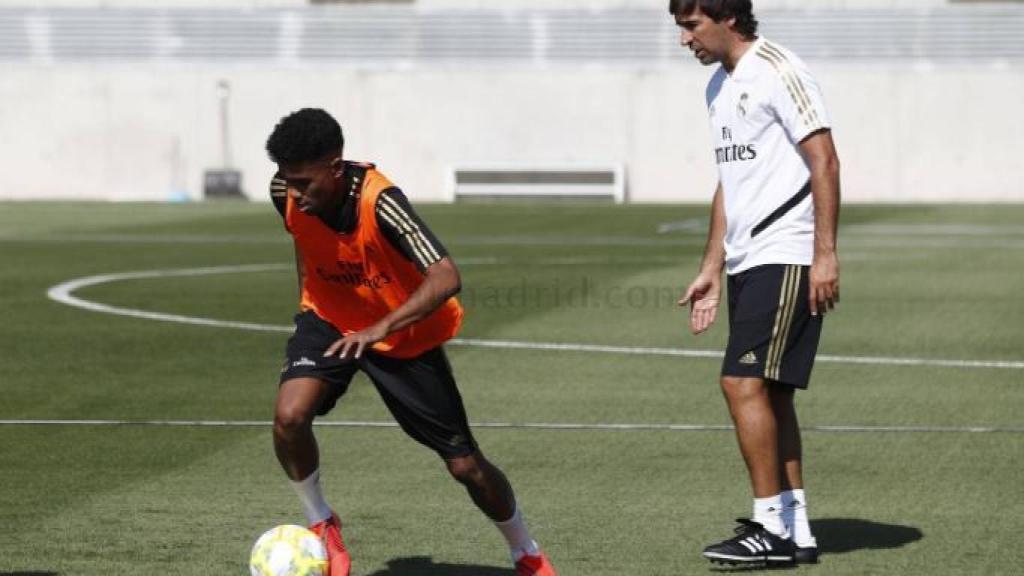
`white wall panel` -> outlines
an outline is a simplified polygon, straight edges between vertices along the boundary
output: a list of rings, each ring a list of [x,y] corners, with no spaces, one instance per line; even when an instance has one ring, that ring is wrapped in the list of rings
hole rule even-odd
[[[0,159],[0,196],[10,198],[170,199],[180,194],[200,198],[202,171],[221,163],[217,82],[226,78],[232,86],[230,113],[232,154],[244,175],[245,190],[254,198],[265,197],[265,180],[273,169],[262,150],[267,134],[281,115],[303,106],[322,106],[337,116],[346,130],[348,157],[375,161],[416,199],[442,199],[445,164],[469,162],[625,162],[631,202],[706,201],[715,180],[703,101],[703,86],[710,71],[696,64],[661,71],[595,70],[453,70],[387,71],[331,70],[329,66],[296,68],[152,66],[6,66],[0,82]],[[813,67],[825,91],[842,160],[845,198],[854,201],[1024,201],[1024,163],[1019,161],[1024,120],[1017,112],[1024,83],[1020,69],[990,70],[955,67],[915,70],[887,66],[818,65]]]

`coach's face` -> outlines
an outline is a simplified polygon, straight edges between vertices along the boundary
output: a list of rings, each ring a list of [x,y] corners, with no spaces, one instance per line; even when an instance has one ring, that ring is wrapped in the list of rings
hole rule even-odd
[[[675,20],[681,31],[681,44],[692,51],[694,55],[702,64],[707,65],[722,61],[727,54],[730,40],[729,31],[736,18],[725,18],[720,22],[716,22],[703,13],[698,6],[690,14],[675,13]]]
[[[315,215],[323,214],[336,206],[340,199],[340,183],[343,164],[341,157],[327,157],[317,161],[293,164],[279,165],[281,177],[286,181],[288,194],[295,203],[296,207],[303,213]]]

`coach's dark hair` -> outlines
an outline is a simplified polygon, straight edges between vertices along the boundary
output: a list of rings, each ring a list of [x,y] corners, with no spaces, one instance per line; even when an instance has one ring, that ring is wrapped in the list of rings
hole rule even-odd
[[[292,164],[316,161],[332,154],[340,155],[343,149],[344,141],[341,127],[333,117],[322,109],[304,108],[290,114],[281,119],[267,140],[266,149],[271,159],[277,164]]]
[[[756,36],[758,23],[752,12],[752,0],[669,0],[669,12],[673,15],[679,14],[684,15],[690,15],[698,6],[702,12],[717,23],[729,17],[735,17],[735,30],[749,39]]]

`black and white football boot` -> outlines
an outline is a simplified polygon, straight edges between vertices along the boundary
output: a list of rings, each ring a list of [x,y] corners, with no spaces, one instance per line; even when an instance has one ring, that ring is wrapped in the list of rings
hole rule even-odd
[[[714,563],[727,564],[735,566],[758,566],[763,567],[774,565],[793,564],[796,545],[789,539],[778,536],[768,531],[759,523],[745,519],[736,519],[741,524],[735,530],[737,535],[720,543],[709,546],[703,550],[703,556]]]
[[[798,564],[814,564],[818,563],[818,547],[814,545],[812,546],[804,547],[796,546],[794,553],[794,561]]]

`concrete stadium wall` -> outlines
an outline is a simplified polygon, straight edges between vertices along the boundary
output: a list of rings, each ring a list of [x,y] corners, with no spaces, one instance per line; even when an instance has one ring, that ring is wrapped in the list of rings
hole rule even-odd
[[[47,0],[43,2],[28,0],[0,0],[0,7],[43,7],[47,8],[62,7],[89,8],[142,8],[163,7],[172,8],[191,7],[214,8],[261,8],[274,7],[305,6],[311,3],[307,0]]]
[[[702,91],[711,70],[692,63],[682,51],[679,66],[643,71],[624,69],[482,69],[365,70],[304,68],[152,66],[6,65],[0,79],[0,142],[0,198],[32,199],[55,198],[130,200],[201,198],[203,171],[222,162],[217,84],[222,78],[230,82],[230,138],[234,163],[244,174],[244,188],[250,197],[263,200],[273,167],[262,150],[266,137],[279,117],[305,105],[331,110],[346,130],[348,158],[374,161],[416,200],[443,199],[444,169],[447,164],[469,162],[567,163],[580,162],[623,162],[626,166],[629,199],[638,202],[707,201],[716,180]],[[930,68],[810,63],[823,86],[843,166],[844,198],[849,201],[1024,201],[1024,164],[1017,159],[1024,120],[1017,112],[1024,83],[1020,69],[979,69],[962,66]]]
[[[47,0],[46,6],[99,7],[112,8],[161,6],[166,7],[186,7],[254,8],[306,6],[315,3],[308,0]],[[951,4],[950,0],[814,0],[814,8],[867,8],[920,7],[924,8]],[[586,10],[625,7],[643,9],[667,7],[667,0],[559,0],[558,8]],[[375,0],[382,4],[406,3],[421,8],[494,8],[496,0]],[[784,8],[808,8],[808,0],[753,0],[754,10]],[[501,8],[553,8],[551,0],[501,0]],[[0,0],[0,6],[32,6],[31,0]],[[370,3],[374,0],[350,0],[346,3]],[[336,0],[337,4],[345,4],[346,0]]]
[[[921,7],[925,8],[950,4],[950,0],[814,0],[810,2],[806,0],[753,0],[754,11],[781,8],[794,8],[805,9],[809,7],[820,8],[895,8]],[[649,9],[653,7],[667,10],[669,0],[559,0],[557,7],[571,9],[617,8],[628,8]],[[415,0],[415,4],[421,6],[456,8],[493,8],[495,0]],[[552,4],[551,0],[502,0],[502,3],[510,6],[536,8],[550,8]]]

